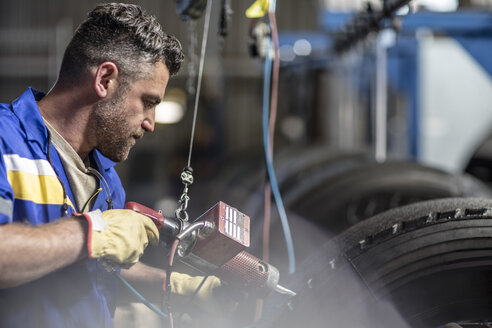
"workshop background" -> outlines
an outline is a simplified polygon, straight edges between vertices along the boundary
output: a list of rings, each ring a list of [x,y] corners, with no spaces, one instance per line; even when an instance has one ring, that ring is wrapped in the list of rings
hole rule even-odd
[[[418,201],[444,197],[490,196],[492,180],[492,74],[492,0],[365,1],[359,0],[283,0],[276,3],[276,20],[279,37],[279,57],[278,102],[273,143],[273,164],[291,228],[298,263],[332,236],[382,211]],[[270,35],[265,29],[266,17],[251,19],[244,14],[254,0],[214,0],[212,8],[191,160],[194,182],[189,187],[190,200],[187,210],[193,220],[218,201],[223,201],[251,217],[251,252],[262,257],[266,175],[263,130],[265,45]],[[172,217],[184,188],[180,175],[188,160],[204,21],[204,13],[185,19],[177,6],[187,1],[157,0],[135,1],[157,17],[166,32],[177,37],[184,48],[186,60],[179,75],[170,80],[165,98],[169,123],[157,124],[154,133],[146,135],[133,149],[128,160],[116,165],[129,199],[160,210]],[[64,49],[76,27],[99,1],[16,0],[3,2],[0,19],[0,102],[9,103],[30,86],[47,92],[55,81]],[[270,261],[279,268],[282,277],[288,273],[289,261],[284,239],[286,234],[272,196],[271,218]]]

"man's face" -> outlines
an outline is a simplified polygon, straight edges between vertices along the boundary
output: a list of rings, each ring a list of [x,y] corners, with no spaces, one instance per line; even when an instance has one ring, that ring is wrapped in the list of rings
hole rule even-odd
[[[96,127],[95,132],[97,140],[97,144],[96,148],[104,155],[115,162],[121,162],[127,158],[130,150],[135,144],[137,139],[141,138],[145,132],[152,132],[154,128],[155,110],[156,105],[162,100],[169,78],[169,73],[167,68],[162,62],[158,62],[153,67],[150,77],[138,80],[127,87],[125,91],[121,91],[121,87],[109,98],[100,100],[95,109],[94,114]]]

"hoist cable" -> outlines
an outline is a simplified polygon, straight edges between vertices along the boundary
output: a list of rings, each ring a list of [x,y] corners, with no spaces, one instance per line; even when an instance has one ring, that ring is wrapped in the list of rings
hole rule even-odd
[[[193,119],[191,134],[188,159],[187,164],[189,168],[191,165],[191,158],[195,131],[196,121],[198,109],[198,105],[200,94],[204,63],[207,41],[208,36],[210,19],[211,15],[212,0],[208,0],[207,4],[204,25],[202,42],[201,49],[199,68],[197,82],[197,86],[195,96]]]
[[[188,185],[192,183],[193,181],[191,165],[191,160],[196,124],[201,87],[207,42],[210,22],[212,4],[212,0],[208,0],[207,3],[204,23],[199,66],[197,81],[197,86],[195,92],[195,98],[192,124],[187,165],[181,175],[182,182],[186,186],[180,199],[181,209],[176,209],[176,216],[180,219],[180,213],[184,213],[187,222],[188,216],[186,209],[188,205],[189,198],[187,194],[188,192]],[[170,256],[168,268],[165,281],[166,289],[169,299],[170,293],[170,286],[168,286],[170,281],[171,268],[173,263],[174,256],[179,239],[176,239],[173,245],[173,249]],[[169,310],[170,326],[174,328],[174,321],[172,311]],[[165,304],[169,307],[169,301]],[[189,181],[185,178],[191,179]]]
[[[202,41],[198,75],[197,82],[197,87],[195,93],[195,99],[193,117],[187,164],[184,169],[181,175],[181,180],[185,187],[183,192],[178,201],[180,207],[176,209],[175,213],[177,218],[187,221],[188,217],[187,209],[189,200],[188,191],[188,186],[193,183],[193,170],[191,167],[191,158],[192,154],[194,137],[196,128],[196,122],[198,110],[198,105],[200,96],[201,86],[207,41],[209,29],[212,4],[212,0],[208,0],[207,3],[205,19],[204,24]]]
[[[204,60],[207,41],[210,20],[211,14],[212,0],[208,0],[207,3],[206,13],[204,25],[202,45],[201,51],[199,68],[197,86],[195,97],[194,111],[190,143],[188,159],[187,166],[190,167],[191,163],[191,158],[193,142],[195,130],[199,96],[200,96],[201,83],[203,72]],[[166,314],[151,303],[142,295],[125,279],[117,272],[112,268],[108,267],[109,271],[121,282],[144,304],[150,309],[161,317],[163,318],[170,319],[171,327],[173,324],[172,313]]]

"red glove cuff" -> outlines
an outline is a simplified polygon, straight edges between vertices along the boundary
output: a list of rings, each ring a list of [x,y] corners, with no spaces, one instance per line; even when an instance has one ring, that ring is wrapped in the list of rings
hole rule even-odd
[[[90,248],[92,237],[92,221],[90,217],[87,213],[74,213],[73,215],[76,217],[80,218],[81,217],[85,218],[86,221],[88,225],[87,234],[87,240],[86,244],[87,246],[88,258],[91,259],[93,258],[91,252],[91,248]]]

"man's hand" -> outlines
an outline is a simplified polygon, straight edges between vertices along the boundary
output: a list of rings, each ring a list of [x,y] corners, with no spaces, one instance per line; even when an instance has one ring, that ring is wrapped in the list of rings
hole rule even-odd
[[[159,233],[155,225],[149,217],[130,210],[119,209],[102,212],[98,210],[82,214],[87,219],[88,225],[87,246],[89,258],[102,258],[122,267],[127,268],[138,262],[148,244],[157,245],[159,238]]]
[[[187,274],[176,272],[172,272],[170,282],[171,290],[170,303],[173,309],[179,312],[191,314],[193,318],[197,315],[196,310],[198,308],[201,315],[210,316],[217,318],[223,315],[227,315],[233,312],[237,306],[237,301],[232,298],[228,293],[228,289],[218,277],[214,276],[191,276]]]

